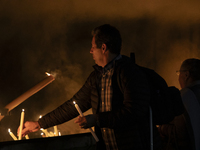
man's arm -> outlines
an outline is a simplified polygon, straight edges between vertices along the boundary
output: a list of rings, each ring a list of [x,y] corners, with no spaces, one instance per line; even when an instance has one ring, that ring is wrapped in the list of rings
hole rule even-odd
[[[82,87],[71,99],[67,101],[57,108],[44,116],[38,120],[39,125],[43,128],[45,129],[51,127],[55,125],[61,124],[70,120],[78,116],[79,114],[75,107],[74,103],[72,102],[74,101],[79,105],[80,109],[84,112],[91,108],[91,102],[90,98],[91,94],[91,88],[90,77],[94,74],[91,74],[88,78],[85,83]]]
[[[63,123],[72,119],[79,115],[73,103],[73,101],[76,101],[77,104],[79,104],[79,106],[83,112],[87,111],[90,107],[91,109],[90,98],[90,89],[91,87],[90,78],[93,74],[92,72],[90,75],[83,86],[82,87],[72,98],[64,103],[60,106],[54,110],[45,115],[37,121],[35,122],[27,121],[23,126],[22,134],[23,136],[31,132],[33,132],[37,131],[41,128],[45,128],[44,129]]]

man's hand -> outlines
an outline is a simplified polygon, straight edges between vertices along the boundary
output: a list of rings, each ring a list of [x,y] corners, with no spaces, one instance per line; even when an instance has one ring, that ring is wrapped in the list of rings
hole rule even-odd
[[[41,128],[38,122],[36,121],[37,122],[32,122],[28,121],[23,124],[22,135],[23,137],[27,134],[31,132],[35,132],[39,130]],[[19,134],[19,128],[21,127],[18,127],[18,131],[17,134]]]
[[[96,115],[88,115],[86,116],[82,116],[84,117],[78,116],[78,119],[74,122],[77,123],[78,123],[81,129],[82,128],[86,129],[92,127],[96,125],[97,118]]]

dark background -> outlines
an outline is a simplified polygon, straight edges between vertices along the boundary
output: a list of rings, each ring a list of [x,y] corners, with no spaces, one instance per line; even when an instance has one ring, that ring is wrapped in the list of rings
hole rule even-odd
[[[116,27],[120,30],[123,41],[122,54],[129,56],[130,52],[134,52],[136,56],[136,62],[140,65],[154,69],[165,78],[169,86],[173,85],[179,88],[178,77],[175,72],[180,66],[183,60],[193,57],[200,58],[200,0],[156,0],[146,1],[142,0],[138,1],[134,0],[100,0],[89,0],[85,1],[81,0],[61,0],[57,1],[49,0],[36,0],[32,1],[22,0],[16,0],[12,1],[6,0],[1,0],[0,3],[0,105],[3,107],[42,80],[46,77],[45,72],[47,71],[56,75],[56,80],[12,110],[11,115],[6,117],[0,121],[0,141],[12,140],[7,131],[9,127],[16,136],[16,134],[20,119],[21,110],[25,108],[25,121],[30,120],[37,120],[39,115],[43,115],[52,110],[70,98],[81,87],[92,70],[93,61],[89,52],[91,45],[91,30],[97,26],[107,23]],[[84,130],[80,130],[76,124],[71,121],[58,126],[59,131],[64,135],[88,132]],[[30,138],[40,137],[40,131],[30,134]],[[50,127],[49,131],[54,131]],[[87,113],[91,113],[90,109]]]

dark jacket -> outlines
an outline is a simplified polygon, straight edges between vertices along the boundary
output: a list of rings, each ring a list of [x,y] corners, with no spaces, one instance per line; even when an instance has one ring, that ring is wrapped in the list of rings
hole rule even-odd
[[[134,63],[130,63],[130,59],[124,55],[120,60],[116,61],[114,65],[114,73],[112,77],[113,92],[112,107],[112,111],[104,112],[99,112],[99,107],[100,99],[99,93],[97,89],[97,83],[102,75],[96,70],[93,71],[87,79],[85,83],[79,91],[70,99],[53,111],[42,117],[39,121],[39,123],[42,128],[47,128],[59,124],[63,123],[79,115],[74,106],[73,101],[76,101],[82,111],[84,112],[91,108],[94,114],[98,114],[97,115],[99,126],[94,127],[98,137],[101,138],[100,128],[105,127],[114,129],[116,139],[119,150],[138,149],[145,150],[150,148],[149,141],[149,108],[150,94],[148,85],[146,77]],[[119,76],[123,91],[120,90],[118,84],[117,79]]]

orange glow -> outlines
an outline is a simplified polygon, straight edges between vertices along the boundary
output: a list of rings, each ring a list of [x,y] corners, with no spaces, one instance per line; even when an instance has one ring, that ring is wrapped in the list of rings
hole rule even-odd
[[[51,74],[47,72],[45,72],[47,76],[50,76]]]

